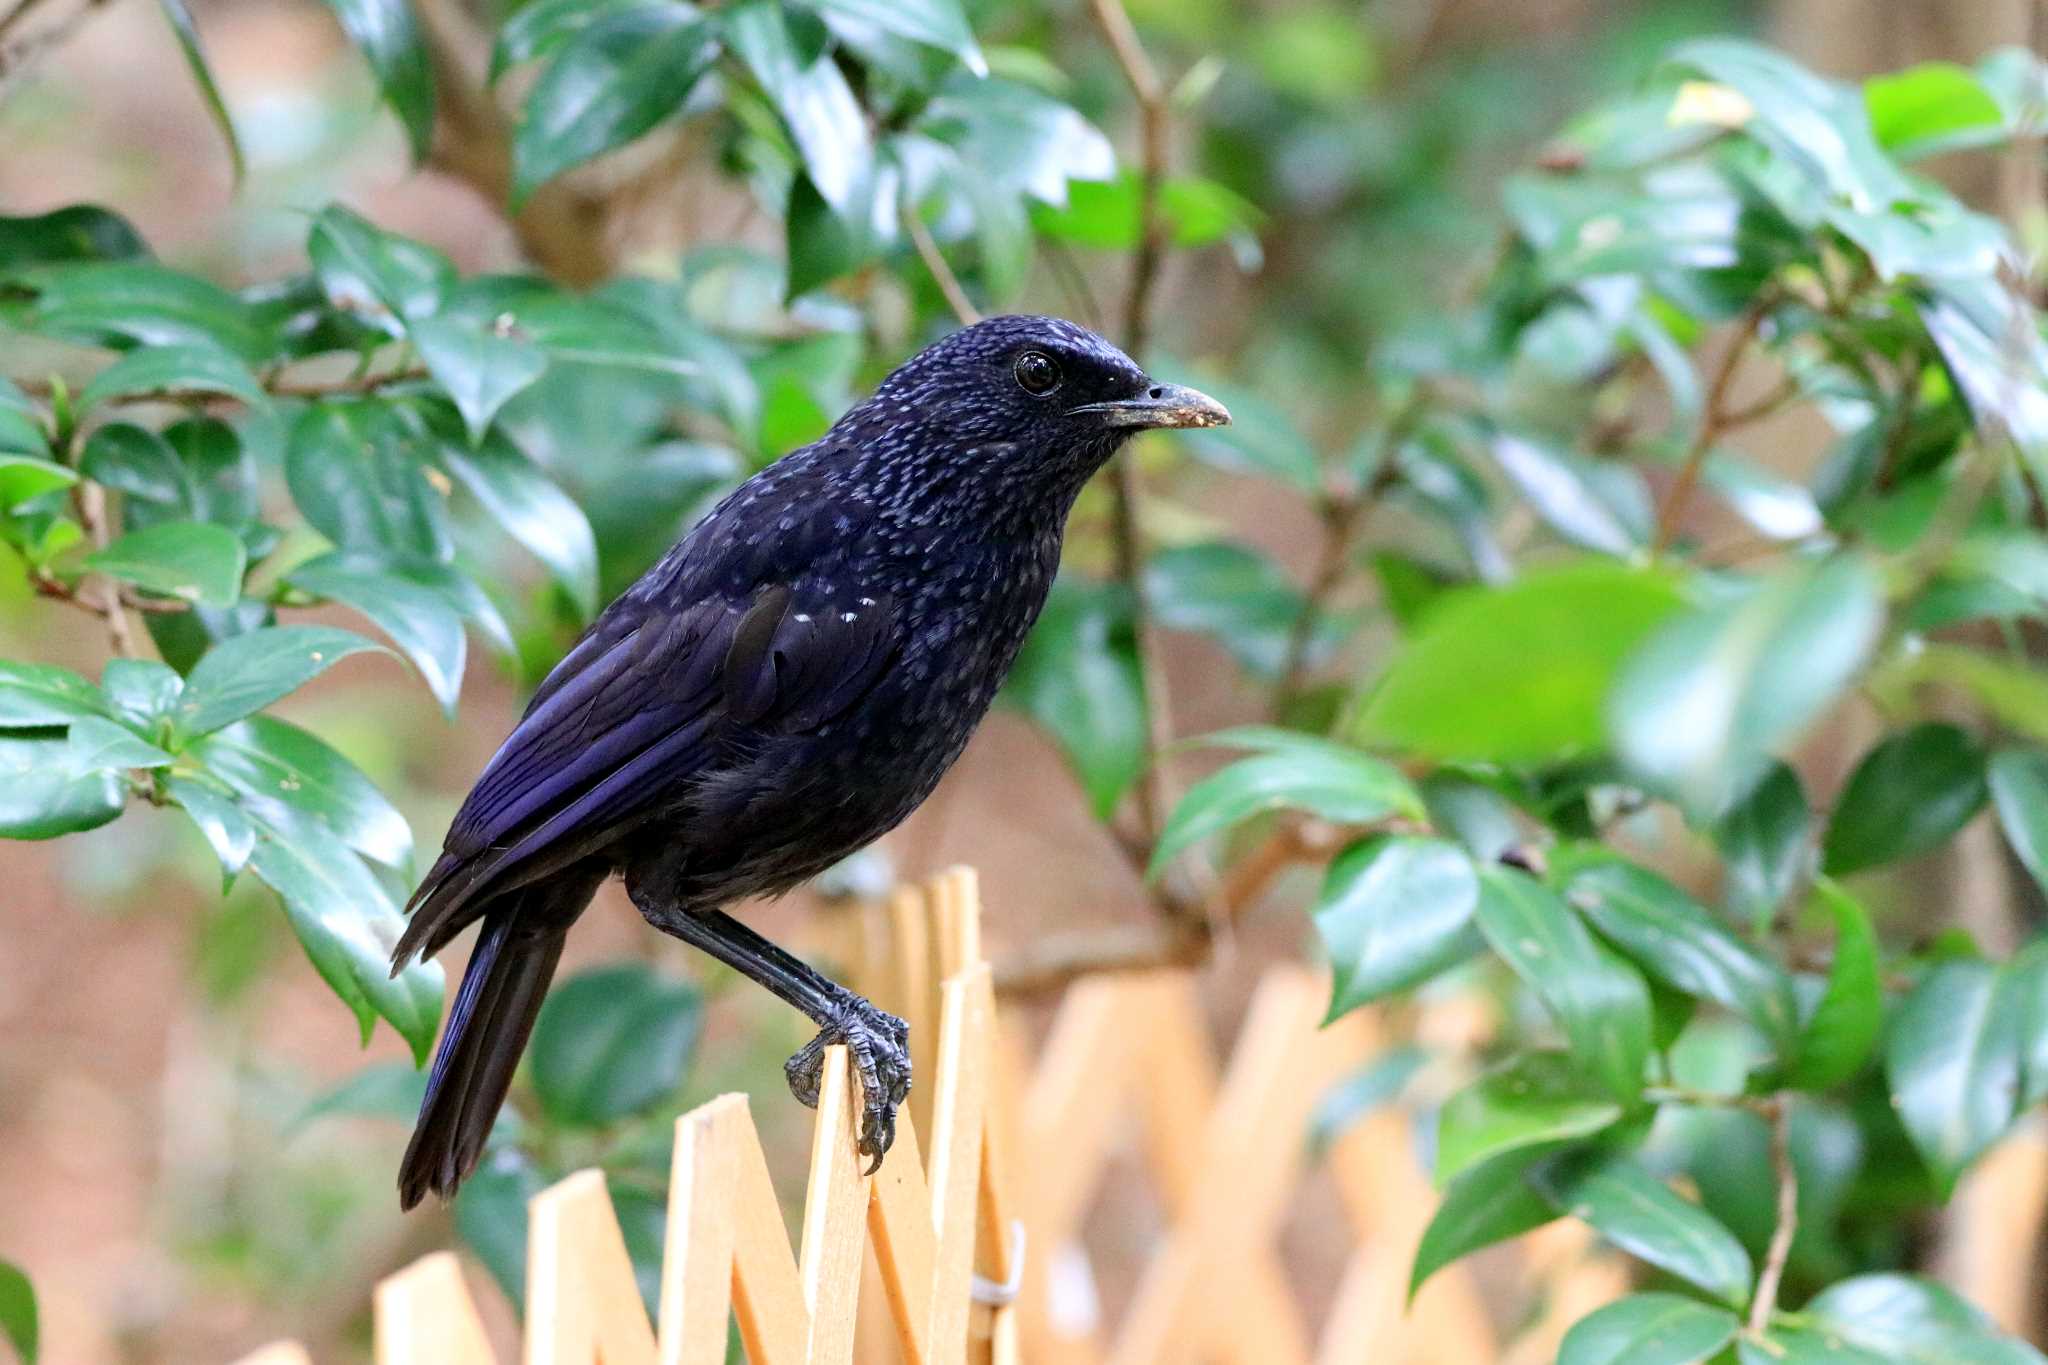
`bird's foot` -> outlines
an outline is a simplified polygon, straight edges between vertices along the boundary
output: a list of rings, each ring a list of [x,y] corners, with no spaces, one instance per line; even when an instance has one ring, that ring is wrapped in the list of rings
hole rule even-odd
[[[788,1060],[784,1069],[792,1094],[804,1105],[815,1108],[819,1098],[825,1048],[842,1042],[847,1048],[862,1085],[863,1111],[858,1150],[872,1159],[867,1173],[876,1171],[894,1139],[896,1109],[907,1100],[911,1085],[911,1061],[908,1046],[908,1028],[904,1021],[855,996],[850,996],[840,1008],[840,1016],[826,1023],[816,1037]]]

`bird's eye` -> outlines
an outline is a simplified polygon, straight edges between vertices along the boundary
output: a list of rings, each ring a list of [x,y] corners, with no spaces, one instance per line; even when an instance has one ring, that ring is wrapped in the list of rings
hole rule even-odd
[[[1055,361],[1043,352],[1033,350],[1025,352],[1016,359],[1014,370],[1017,381],[1026,392],[1036,396],[1043,396],[1058,386],[1062,375]]]

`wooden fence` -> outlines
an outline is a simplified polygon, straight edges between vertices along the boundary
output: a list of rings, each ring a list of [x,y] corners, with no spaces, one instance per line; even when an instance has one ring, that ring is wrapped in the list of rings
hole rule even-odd
[[[1339,1205],[1320,1216],[1352,1249],[1320,1324],[1309,1321],[1276,1244],[1305,1176],[1311,1111],[1332,1082],[1381,1052],[1384,1040],[1370,1011],[1321,1027],[1328,984],[1309,969],[1276,967],[1259,983],[1226,1063],[1217,1063],[1191,974],[1163,972],[1097,977],[1070,989],[1033,1060],[1019,1037],[998,1028],[973,873],[957,869],[856,921],[846,946],[866,989],[910,1021],[918,1086],[881,1172],[867,1178],[855,1148],[856,1094],[836,1052],[825,1071],[795,1249],[744,1095],[722,1095],[677,1120],[658,1322],[649,1323],[601,1173],[579,1172],[531,1202],[524,1356],[527,1365],[709,1365],[725,1360],[730,1319],[754,1365],[1352,1365],[1463,1361],[1531,1365],[1549,1361],[1572,1321],[1628,1289],[1626,1268],[1569,1219],[1534,1233],[1485,1287],[1465,1262],[1442,1271],[1406,1305],[1407,1266],[1437,1197],[1417,1158],[1410,1115],[1383,1108],[1348,1128],[1320,1158]],[[2035,1131],[2006,1144],[1964,1186],[1948,1276],[2015,1331],[2034,1327],[2028,1251],[2048,1193],[2048,1143]],[[490,1365],[495,1359],[456,1258],[443,1251],[386,1279],[375,1296],[375,1356],[380,1365]],[[1098,1302],[1083,1226],[1114,1172],[1119,1187],[1135,1168],[1152,1188],[1161,1217],[1113,1323]],[[284,1342],[246,1358],[241,1365],[311,1365],[300,1347]],[[1493,1299],[1528,1307],[1504,1330]]]

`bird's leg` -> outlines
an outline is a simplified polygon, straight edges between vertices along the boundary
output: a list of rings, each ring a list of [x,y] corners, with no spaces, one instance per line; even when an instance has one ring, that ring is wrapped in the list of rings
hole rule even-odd
[[[858,1150],[872,1158],[871,1174],[893,1142],[896,1110],[907,1099],[912,1079],[907,1025],[722,912],[699,913],[680,908],[642,904],[638,907],[654,926],[699,948],[758,983],[820,1025],[820,1034],[786,1062],[785,1073],[793,1095],[810,1108],[818,1102],[824,1048],[837,1042],[846,1044],[862,1081],[864,1110]]]

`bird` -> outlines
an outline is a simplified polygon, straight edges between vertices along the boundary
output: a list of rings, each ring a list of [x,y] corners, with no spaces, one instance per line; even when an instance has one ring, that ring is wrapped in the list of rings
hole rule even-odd
[[[988,709],[1045,601],[1059,565],[1065,522],[1084,483],[1138,431],[1225,425],[1227,409],[1196,389],[1156,381],[1102,335],[1060,318],[1009,314],[956,329],[902,364],[816,441],[782,456],[736,487],[600,614],[547,676],[460,806],[438,857],[410,899],[391,971],[438,952],[471,923],[481,926],[442,1034],[398,1180],[402,1208],[453,1194],[478,1163],[573,925],[604,882],[616,874],[645,920],[764,986],[820,1029],[784,1068],[793,1095],[815,1107],[826,1046],[844,1043],[863,1090],[858,1147],[874,1170],[890,1146],[911,1079],[906,1024],[749,928],[723,907],[788,891],[893,829],[930,795]]]

